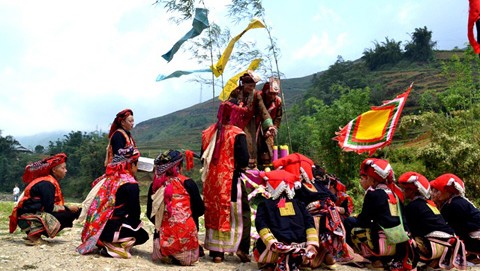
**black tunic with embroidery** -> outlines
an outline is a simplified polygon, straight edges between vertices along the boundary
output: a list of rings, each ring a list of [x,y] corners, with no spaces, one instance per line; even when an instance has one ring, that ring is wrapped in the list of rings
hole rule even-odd
[[[471,251],[480,252],[480,240],[471,238],[469,235],[472,232],[480,230],[480,212],[474,205],[464,198],[460,196],[455,196],[442,205],[441,209],[441,213],[447,222],[453,229],[458,236],[464,241],[467,251]]]
[[[385,190],[381,189],[377,189],[373,190],[368,190],[365,195],[361,213],[357,216],[358,222],[357,227],[370,228],[374,232],[381,230],[380,226],[386,228],[390,228],[396,226],[400,224],[400,220],[398,216],[392,216],[389,205],[389,198]],[[408,231],[408,227],[406,227],[406,220],[403,216],[404,228]]]
[[[112,136],[110,140],[111,148],[112,146],[112,151],[113,155],[118,155],[119,153],[118,154],[119,149],[122,149],[126,147],[127,141],[124,135],[119,131],[115,131]],[[132,143],[133,145],[132,137],[130,132],[125,130],[121,128],[118,129],[122,129],[127,135]]]
[[[301,201],[306,205],[310,203],[318,200],[322,202],[329,198],[334,202],[336,202],[336,196],[329,190],[323,185],[317,182],[313,182],[313,184],[311,183],[302,183],[302,184],[301,188],[295,191],[295,198],[299,199]]]
[[[414,237],[423,237],[430,233],[435,231],[439,231],[447,233],[453,235],[454,233],[453,229],[448,225],[443,217],[440,212],[434,213],[439,210],[434,207],[430,207],[427,202],[424,198],[416,198],[408,204],[405,208],[405,215],[408,221],[411,232]]]
[[[281,215],[278,205],[280,199],[273,200],[269,199],[266,199],[258,205],[256,218],[255,221],[255,225],[258,233],[263,229],[268,228],[278,241],[286,244],[307,242],[306,230],[309,228],[315,228],[313,218],[306,210],[305,205],[301,202],[294,198],[291,200],[287,198],[285,204],[291,203],[294,211],[294,214]],[[256,246],[260,253],[264,251],[266,248],[265,244],[260,239],[256,242]]]
[[[66,206],[64,211],[54,212],[55,190],[55,186],[48,181],[41,181],[31,187],[30,194],[30,199],[26,200],[23,204],[22,208],[19,208],[17,212],[17,216],[19,216],[26,213],[30,213],[34,214],[38,212],[46,212],[51,214],[59,221],[61,225],[60,229],[73,226],[73,221],[79,217],[80,211],[75,213],[71,212]]]

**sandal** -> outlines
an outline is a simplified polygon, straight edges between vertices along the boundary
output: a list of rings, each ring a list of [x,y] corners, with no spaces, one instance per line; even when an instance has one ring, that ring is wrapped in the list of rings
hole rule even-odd
[[[251,260],[249,256],[242,251],[238,250],[236,253],[236,254],[240,259],[242,263],[252,262],[251,261]]]
[[[37,240],[32,240],[27,238],[24,242],[26,244],[24,245],[30,246],[34,246],[47,244],[49,243],[41,238],[35,239]]]
[[[215,263],[219,263],[223,262],[223,258],[219,256],[217,256],[213,258],[213,262]]]

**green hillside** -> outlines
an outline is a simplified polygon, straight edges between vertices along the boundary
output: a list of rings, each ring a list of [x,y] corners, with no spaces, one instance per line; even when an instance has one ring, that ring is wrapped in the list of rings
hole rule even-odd
[[[158,154],[160,150],[171,149],[185,149],[200,150],[201,141],[201,132],[212,123],[216,121],[216,117],[218,106],[220,102],[216,97],[214,101],[210,100],[166,115],[138,123],[133,132],[139,148],[148,156],[152,157]],[[282,80],[282,91],[284,92],[287,108],[302,101],[305,92],[311,85],[312,76]]]
[[[216,97],[214,101],[210,100],[166,115],[138,123],[133,132],[136,140],[142,152],[151,157],[157,155],[161,150],[170,149],[185,149],[200,150],[200,132],[216,120],[216,116],[219,101]],[[430,89],[441,91],[446,87],[446,80],[441,75],[441,62],[449,60],[454,54],[460,55],[464,52],[452,51],[435,51],[436,62],[428,64],[403,63],[377,71],[370,71],[364,76],[371,78],[371,84],[381,91],[378,100],[391,99],[404,90],[411,82],[415,82],[415,86],[404,110],[406,115],[418,109],[418,98],[425,90]],[[299,78],[285,79],[281,81],[287,107],[287,115],[294,104],[301,104],[304,100],[304,96],[311,87],[313,78],[322,76],[323,71],[315,74]],[[356,60],[353,65],[364,65],[363,60]]]

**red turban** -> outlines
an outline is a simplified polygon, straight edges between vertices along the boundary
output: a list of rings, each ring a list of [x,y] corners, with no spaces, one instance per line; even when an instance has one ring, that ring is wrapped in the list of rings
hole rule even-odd
[[[375,181],[388,184],[393,183],[395,179],[393,170],[390,164],[386,160],[374,158],[366,158],[362,163],[360,169],[360,175],[366,175],[372,177]]]
[[[431,187],[432,187],[442,192],[448,191],[449,192],[462,195],[465,193],[465,189],[464,182],[457,176],[453,174],[449,173],[441,175],[434,180],[430,182]]]
[[[283,167],[281,168],[297,176],[299,176],[306,181],[310,181],[314,179],[313,174],[313,170],[314,164],[312,160],[305,156],[298,153],[294,153],[289,155],[273,161],[273,166],[276,168]]]
[[[430,198],[430,184],[427,178],[421,174],[420,174],[416,172],[406,172],[400,176],[398,180],[399,184],[409,184],[407,183],[413,184],[417,187],[418,191],[426,198]]]
[[[125,120],[128,116],[132,115],[133,117],[133,111],[130,109],[125,109],[117,113],[117,114],[111,126],[109,133],[109,139],[117,129],[121,127],[121,121]]]
[[[266,187],[267,191],[271,194],[272,199],[276,199],[284,192],[286,193],[288,198],[292,199],[295,194],[295,185],[299,180],[298,176],[291,173],[285,170],[275,170],[267,172],[260,171],[260,177],[264,179],[267,183]]]
[[[382,159],[372,158],[366,158],[362,163],[360,169],[360,175],[364,175],[372,177],[376,181],[380,183],[385,183],[397,196],[403,203],[404,197],[402,192],[400,188],[394,183],[395,179],[394,173],[392,168],[388,161]],[[391,202],[394,203],[397,201],[393,198],[390,198]]]
[[[50,175],[52,169],[57,166],[67,161],[67,155],[64,153],[59,153],[53,156],[48,157],[36,162],[28,164],[25,168],[25,170],[22,178],[24,183],[27,184],[37,178],[45,176]]]

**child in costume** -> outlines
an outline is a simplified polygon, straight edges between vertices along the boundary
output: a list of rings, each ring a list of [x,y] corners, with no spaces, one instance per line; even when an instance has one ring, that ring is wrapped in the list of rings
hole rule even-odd
[[[480,261],[478,257],[480,254],[480,212],[465,196],[465,187],[463,182],[458,176],[448,173],[440,176],[430,182],[432,189],[432,198],[440,208],[440,212],[446,221],[453,229],[456,235],[460,237],[464,242],[467,253],[467,260],[478,264]]]
[[[466,269],[465,248],[463,242],[454,234],[454,230],[447,224],[434,203],[430,198],[430,185],[426,177],[416,172],[407,172],[400,176],[398,182],[404,191],[404,196],[409,202],[405,208],[405,215],[409,224],[409,228],[419,250],[420,261],[426,263],[430,268],[437,268],[450,269],[454,267],[460,269]]]
[[[254,256],[259,266],[263,270],[298,270],[301,264],[314,268],[319,266],[321,261],[316,253],[316,249],[319,245],[318,234],[317,234],[312,216],[306,210],[302,202],[294,198],[295,192],[294,187],[296,182],[298,182],[298,177],[284,170],[275,170],[268,172],[261,172],[260,174],[266,181],[267,190],[270,194],[271,198],[266,198],[258,205],[255,225],[260,237],[256,242],[254,250]]]
[[[400,189],[393,183],[395,179],[393,170],[388,161],[382,159],[368,158],[363,161],[360,168],[360,180],[362,187],[366,190],[361,213],[356,217],[349,217],[345,219],[344,223],[347,233],[347,241],[354,249],[356,252],[373,262],[369,268],[383,270],[385,266],[389,270],[410,270],[416,267],[417,256],[413,247],[413,241],[408,237],[406,224],[403,215],[401,198],[403,199]],[[390,235],[390,230],[396,230],[401,238],[394,239],[395,235]]]
[[[306,206],[307,210],[313,217],[316,229],[319,235],[320,245],[318,252],[318,257],[325,268],[334,268],[336,262],[335,257],[344,261],[349,261],[351,258],[348,251],[345,240],[345,232],[341,218],[335,205],[336,196],[332,194],[324,184],[314,177],[313,172],[314,164],[312,160],[302,154],[294,153],[273,162],[274,168],[283,168],[287,171],[301,178],[301,185],[296,191],[296,198],[303,202]]]

